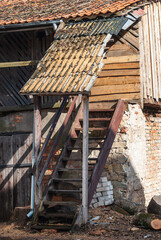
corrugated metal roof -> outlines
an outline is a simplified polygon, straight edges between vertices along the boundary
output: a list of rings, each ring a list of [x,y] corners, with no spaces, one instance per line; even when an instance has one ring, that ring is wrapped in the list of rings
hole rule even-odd
[[[87,92],[89,92],[103,66],[101,63],[104,56],[104,49],[109,41],[113,34],[118,34],[128,20],[128,18],[122,17],[117,17],[106,20],[90,21],[86,22],[72,23],[67,24],[62,30],[58,32],[53,43],[46,53],[44,57],[38,65],[36,70],[29,81],[25,85],[21,90],[21,94],[39,94],[37,95],[50,94],[56,95],[63,94],[77,94]]]
[[[70,23],[65,26],[64,29],[58,32],[55,38],[56,39],[58,40],[63,39],[75,37],[86,36],[91,36],[101,34],[106,34],[110,33],[112,35],[117,35],[128,20],[128,18],[122,17],[117,17],[115,18],[100,20],[84,22]]]

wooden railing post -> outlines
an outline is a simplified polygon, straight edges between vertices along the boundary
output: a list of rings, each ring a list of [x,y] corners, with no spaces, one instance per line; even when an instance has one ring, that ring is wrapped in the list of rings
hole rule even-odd
[[[83,99],[83,153],[82,170],[82,223],[85,224],[87,223],[88,219],[88,137],[89,113],[89,98],[88,96],[84,96]]]
[[[41,97],[37,96],[34,96],[34,137],[33,141],[34,141],[35,162],[37,161],[37,158],[40,150],[41,138]],[[42,197],[41,189],[36,187],[38,186],[36,184],[38,178],[39,172],[39,170],[37,164],[36,164],[35,181],[35,202],[34,200],[36,208],[39,206],[41,197]]]

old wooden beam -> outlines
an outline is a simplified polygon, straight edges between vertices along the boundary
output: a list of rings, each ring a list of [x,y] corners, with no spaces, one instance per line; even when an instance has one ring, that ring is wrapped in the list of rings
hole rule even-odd
[[[138,55],[131,55],[127,56],[123,56],[113,57],[108,57],[108,58],[103,60],[102,62],[106,64],[117,63],[132,62],[136,62],[140,61],[140,56]]]
[[[33,142],[34,140],[34,153],[35,161],[37,161],[37,158],[40,150],[41,140],[41,97],[37,96],[34,96],[34,134],[33,138],[34,136]],[[40,202],[42,195],[41,197],[41,192],[40,188],[37,188],[36,182],[37,182],[39,174],[39,170],[37,165],[36,169],[35,178],[35,205],[38,206],[39,206]]]
[[[1,62],[0,64],[0,68],[4,68],[15,67],[22,67],[26,66],[35,65],[40,61],[36,60],[31,60],[29,61],[25,61],[11,62]]]
[[[88,123],[89,115],[89,98],[88,96],[84,96],[83,99],[83,153],[82,170],[82,223],[85,224],[87,223],[88,217],[88,129],[89,121]]]

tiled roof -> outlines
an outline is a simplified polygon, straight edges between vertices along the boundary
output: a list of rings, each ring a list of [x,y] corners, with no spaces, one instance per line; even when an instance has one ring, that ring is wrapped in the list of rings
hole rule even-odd
[[[60,1],[52,0],[0,0],[0,25],[11,24],[26,23],[44,21],[50,21],[56,19],[64,19],[88,16],[109,13],[114,13],[118,11],[122,10],[131,4],[139,2],[141,0],[119,0],[121,1],[113,0],[80,0],[82,1],[74,0],[58,0]]]
[[[103,66],[101,62],[104,56],[104,49],[107,43],[110,39],[114,33],[118,34],[122,28],[130,19],[123,17],[119,17],[101,21],[92,21],[69,24],[66,25],[62,31],[58,32],[52,45],[48,50],[46,54],[37,67],[35,72],[30,79],[21,90],[21,93],[26,94],[56,94],[54,95],[63,94],[73,94],[80,93],[89,92],[92,86],[97,78],[99,73]]]

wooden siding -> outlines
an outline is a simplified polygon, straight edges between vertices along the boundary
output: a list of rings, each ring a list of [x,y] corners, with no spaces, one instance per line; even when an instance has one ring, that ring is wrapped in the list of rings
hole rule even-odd
[[[141,76],[142,86],[143,86],[142,90],[144,99],[155,99],[157,102],[161,97],[161,36],[161,5],[160,1],[156,1],[156,2],[151,3],[151,5],[145,6],[144,9],[146,13],[147,14],[142,17],[140,24],[140,52]]]
[[[92,102],[97,102],[114,101],[119,99],[130,100],[137,100],[141,98],[140,72],[140,66],[139,45],[138,30],[137,23],[130,31],[126,32],[121,32],[115,41],[115,43],[108,51],[103,61],[104,62],[104,66],[95,83],[91,90],[91,95],[89,101]]]
[[[33,140],[32,134],[18,134],[20,135],[4,136],[0,136],[0,204],[1,208],[0,215],[0,220],[8,220],[11,215],[15,207],[20,207],[30,205],[30,181],[31,177],[29,173],[29,167],[32,161],[32,138]],[[21,167],[19,166],[21,163]]]

